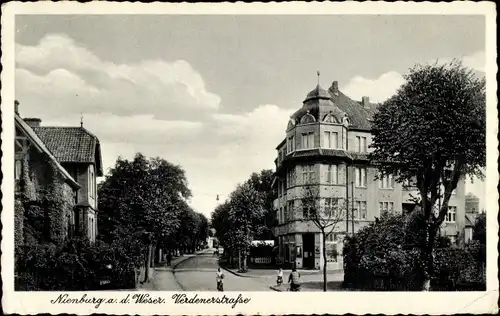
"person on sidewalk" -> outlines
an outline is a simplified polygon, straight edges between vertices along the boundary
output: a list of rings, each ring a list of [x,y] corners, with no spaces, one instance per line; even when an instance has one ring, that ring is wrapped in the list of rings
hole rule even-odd
[[[217,288],[218,291],[223,291],[223,284],[224,274],[222,273],[220,268],[218,268],[218,270],[216,274]]]
[[[300,275],[295,268],[294,268],[290,274],[289,276],[288,283],[290,283],[290,290],[293,291],[299,291],[300,289]]]
[[[282,268],[279,268],[277,278],[277,285],[280,286],[282,285],[283,281],[283,273]]]
[[[171,252],[168,252],[167,257],[167,266],[169,266],[170,268],[171,264],[172,256]]]

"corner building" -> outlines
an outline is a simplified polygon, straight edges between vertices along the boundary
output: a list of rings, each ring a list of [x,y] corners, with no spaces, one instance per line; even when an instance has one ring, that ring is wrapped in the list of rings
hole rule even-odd
[[[320,231],[312,221],[305,220],[301,204],[302,187],[306,184],[318,186],[321,207],[333,206],[333,198],[343,200],[348,209],[348,216],[338,224],[327,240],[327,269],[343,269],[342,256],[343,240],[346,235],[356,231],[372,222],[384,212],[411,212],[415,206],[409,199],[417,192],[409,184],[403,185],[395,182],[391,176],[375,180],[378,170],[370,165],[368,160],[369,146],[372,140],[371,131],[371,119],[377,108],[377,104],[370,103],[368,97],[364,97],[358,102],[349,98],[338,89],[338,82],[334,81],[328,91],[319,86],[307,94],[302,107],[291,116],[286,129],[286,137],[277,147],[275,190],[278,195],[273,204],[278,223],[274,230],[278,240],[279,260],[287,266],[295,266],[302,269],[319,269],[323,267],[322,238]],[[462,180],[450,200],[450,211],[440,232],[449,236],[456,241],[463,233],[465,224],[464,197],[464,183]]]

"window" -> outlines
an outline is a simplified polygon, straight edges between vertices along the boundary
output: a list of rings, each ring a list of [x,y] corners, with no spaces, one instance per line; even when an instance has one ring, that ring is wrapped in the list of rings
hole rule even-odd
[[[360,205],[361,202],[359,201],[355,201],[354,206],[353,212],[352,212],[351,216],[356,219],[359,219],[359,215]]]
[[[446,216],[446,222],[455,222],[456,220],[456,206],[449,206],[448,208],[448,212]]]
[[[292,152],[295,150],[294,146],[295,148],[294,140],[294,136],[292,136],[287,139],[287,154]]]
[[[337,149],[338,147],[338,133],[336,132],[325,131],[324,133],[323,142],[323,147],[326,148]]]
[[[379,211],[381,215],[385,213],[388,213],[393,212],[394,207],[394,203],[392,202],[379,202]]]
[[[324,208],[326,217],[330,217],[334,214],[331,213],[335,212],[338,207],[337,200],[333,198],[325,198],[324,204],[325,202]]]
[[[287,188],[289,188],[295,185],[295,170],[293,169],[289,169],[287,172]]]
[[[20,160],[15,160],[15,180],[19,180],[21,179],[22,169],[22,161]]]
[[[325,177],[326,183],[333,184],[337,184],[338,182],[338,166],[336,165],[327,165],[327,170],[325,174]]]
[[[287,202],[288,206],[288,220],[292,220],[294,217],[295,205],[295,201],[293,200]]]
[[[394,185],[394,179],[392,175],[387,175],[385,176],[379,175],[379,188],[384,189],[393,189]]]
[[[307,133],[303,133],[302,136],[302,148],[305,149],[310,148],[314,148],[314,132],[309,132]]]
[[[303,184],[308,184],[314,181],[314,165],[304,165],[306,166],[302,166],[302,176]]]
[[[366,182],[367,184],[366,177],[366,168],[355,168],[355,183],[356,187],[366,187]]]
[[[365,201],[355,201],[354,216],[354,218],[359,219],[366,219],[367,217],[367,212],[366,208],[367,202]]]
[[[94,196],[94,191],[95,185],[94,172],[91,170],[89,173],[89,195],[92,199]]]
[[[356,152],[366,152],[367,150],[367,146],[366,137],[356,136],[356,149],[355,147]]]
[[[360,204],[359,212],[360,214],[360,219],[367,219],[367,202],[365,201],[361,201]]]

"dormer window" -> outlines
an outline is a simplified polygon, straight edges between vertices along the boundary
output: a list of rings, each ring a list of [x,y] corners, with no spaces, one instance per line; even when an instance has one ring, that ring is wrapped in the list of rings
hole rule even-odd
[[[332,123],[337,124],[339,123],[337,119],[334,115],[330,113],[325,116],[323,121],[326,123]]]
[[[287,130],[292,129],[295,125],[295,121],[292,119],[290,119],[287,126]]]
[[[305,124],[312,123],[316,122],[316,120],[312,114],[308,113],[302,117],[300,121],[301,124]]]

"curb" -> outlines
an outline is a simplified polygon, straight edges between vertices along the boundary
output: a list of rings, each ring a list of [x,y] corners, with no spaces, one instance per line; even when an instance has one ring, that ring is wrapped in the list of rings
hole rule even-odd
[[[270,286],[269,288],[277,292],[283,292],[283,289],[280,289],[274,286]]]
[[[250,275],[237,272],[230,270],[227,268],[219,265],[221,268],[227,271],[232,274],[240,277],[253,278],[272,278],[272,275],[258,276],[260,275]],[[320,270],[321,271],[307,272],[305,273],[301,272],[300,271],[301,275],[322,275],[322,271]],[[329,270],[329,274],[332,273],[339,273],[343,272],[343,269],[336,269],[334,270]]]
[[[232,271],[225,267],[219,265],[219,267],[220,267],[226,271],[230,273],[239,277],[252,278],[268,278],[271,276],[262,276],[250,275],[246,275],[242,273],[237,273],[239,272]]]

